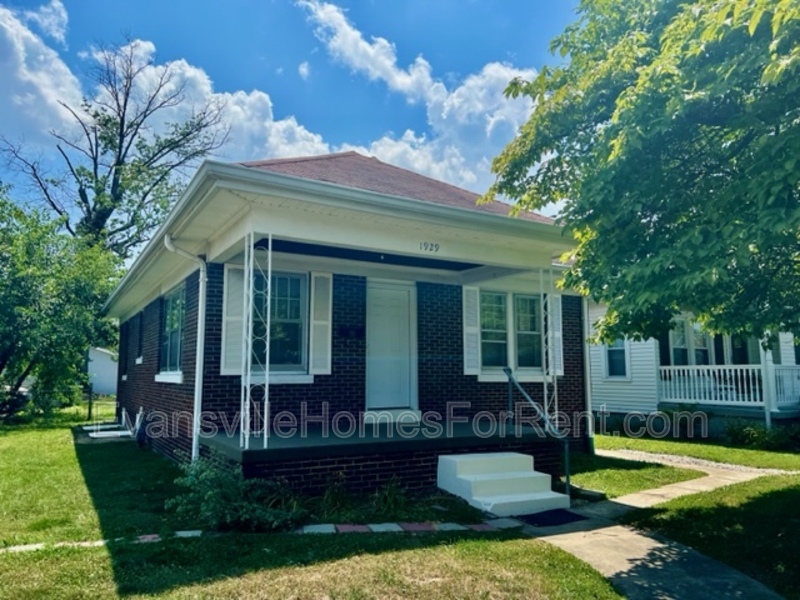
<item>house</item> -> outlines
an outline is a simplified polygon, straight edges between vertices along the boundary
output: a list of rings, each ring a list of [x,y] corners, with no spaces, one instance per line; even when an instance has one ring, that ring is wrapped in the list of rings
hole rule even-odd
[[[660,339],[641,341],[621,339],[611,344],[589,345],[591,402],[595,410],[615,414],[641,413],[645,415],[682,408],[707,412],[713,416],[763,420],[770,426],[773,420],[800,417],[800,346],[796,346],[792,334],[780,333],[776,342],[769,351],[762,348],[761,340],[727,335],[709,335],[687,314],[675,319],[675,328]],[[594,323],[605,314],[605,307],[590,302],[588,308],[589,322]]]
[[[505,203],[476,204],[476,194],[351,151],[331,155],[231,164],[208,161],[201,166],[162,227],[144,249],[107,303],[107,313],[121,322],[118,401],[125,413],[146,412],[153,448],[170,456],[180,451],[195,457],[215,449],[242,466],[246,476],[279,476],[313,490],[342,475],[354,487],[371,488],[395,478],[409,487],[435,484],[439,457],[471,453],[520,452],[534,456],[537,470],[558,472],[561,444],[530,421],[533,409],[520,390],[547,409],[577,416],[568,438],[577,448],[587,445],[586,418],[584,301],[577,295],[556,291],[553,258],[572,246],[550,219],[530,212],[512,218]],[[517,412],[516,422],[508,419],[509,406]],[[517,388],[502,369],[511,368]]]
[[[87,372],[92,391],[93,393],[107,395],[115,395],[117,388],[117,377],[118,367],[116,354],[112,351],[107,349],[91,347],[88,353]]]

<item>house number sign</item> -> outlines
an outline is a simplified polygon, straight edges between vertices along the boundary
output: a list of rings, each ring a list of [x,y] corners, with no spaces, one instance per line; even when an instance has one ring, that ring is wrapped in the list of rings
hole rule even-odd
[[[419,245],[419,249],[425,252],[435,253],[440,250],[440,244],[435,242],[423,241]]]

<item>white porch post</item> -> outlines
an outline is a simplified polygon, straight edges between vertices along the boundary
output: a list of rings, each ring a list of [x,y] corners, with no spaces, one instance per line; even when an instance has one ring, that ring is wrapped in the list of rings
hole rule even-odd
[[[762,385],[765,416],[765,424],[768,430],[771,428],[771,417],[772,410],[775,404],[775,370],[772,361],[772,355],[771,351],[764,350],[763,346],[759,345],[762,371]]]
[[[242,358],[240,416],[241,421],[240,434],[240,448],[249,449],[250,426],[250,410],[252,390],[251,385],[252,370],[253,312],[254,248],[254,235],[252,231],[245,235],[244,242],[243,312]]]
[[[272,249],[273,237],[271,233],[268,236],[267,261],[266,298],[266,348],[265,371],[264,394],[264,422],[263,445],[264,449],[268,448],[269,428],[270,421],[269,416],[270,368],[271,322],[271,294],[272,272]]]

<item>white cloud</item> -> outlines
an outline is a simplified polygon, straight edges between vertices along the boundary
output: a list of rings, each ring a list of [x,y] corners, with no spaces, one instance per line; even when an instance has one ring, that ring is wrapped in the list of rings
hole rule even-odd
[[[315,34],[325,45],[330,54],[355,71],[363,73],[371,80],[382,80],[393,90],[404,94],[409,101],[428,100],[443,92],[443,86],[431,78],[431,65],[420,55],[406,70],[397,66],[397,57],[394,45],[382,37],[373,37],[371,42],[366,41],[361,32],[350,23],[340,7],[316,0],[298,0],[297,4],[307,10],[309,19],[316,27]]]
[[[308,62],[304,60],[298,67],[298,73],[303,80],[307,80],[310,74],[310,67]]]
[[[45,44],[41,38],[32,32],[19,15],[0,6],[0,88],[3,92],[0,96],[0,129],[7,138],[25,137],[27,143],[36,143],[43,140],[48,130],[62,124],[69,114],[58,102],[63,101],[72,105],[79,105],[82,95],[80,83],[54,50]]]
[[[298,0],[297,4],[305,9],[318,37],[324,44],[329,54],[346,66],[374,81],[383,81],[391,91],[404,95],[409,102],[425,102],[429,131],[428,136],[406,130],[399,138],[387,135],[360,149],[392,162],[479,192],[485,191],[493,180],[490,170],[491,158],[499,153],[530,115],[531,103],[525,98],[507,99],[503,91],[515,76],[530,80],[537,73],[531,69],[518,69],[505,63],[489,62],[477,73],[469,75],[450,90],[441,80],[434,78],[431,65],[421,55],[405,70],[398,65],[395,46],[384,38],[374,37],[369,41],[348,19],[341,7],[318,0]]]
[[[34,23],[40,28],[43,33],[54,39],[64,45],[68,22],[68,15],[64,6],[60,0],[52,0],[49,4],[45,5],[34,11],[25,11],[23,15],[26,21]]]

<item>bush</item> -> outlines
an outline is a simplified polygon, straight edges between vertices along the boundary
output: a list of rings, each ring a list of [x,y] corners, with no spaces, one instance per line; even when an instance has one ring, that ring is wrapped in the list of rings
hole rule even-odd
[[[765,425],[749,423],[745,421],[731,421],[726,426],[726,436],[731,445],[762,450],[790,450],[795,449],[800,441],[800,427],[795,425],[787,427],[777,426],[767,429]]]
[[[29,400],[27,394],[20,392],[14,392],[7,390],[0,386],[0,420],[6,421],[22,411],[28,406]]]
[[[218,455],[213,455],[209,458],[204,458],[182,465],[183,475],[176,480],[176,484],[185,490],[180,496],[167,501],[167,509],[175,510],[178,515],[195,520],[203,528],[220,531],[263,532],[291,529],[307,516],[297,497],[285,482],[261,479],[245,479],[240,466],[234,466]]]

